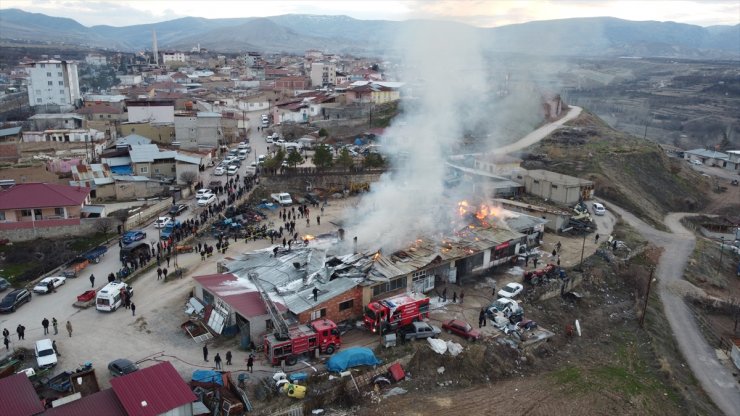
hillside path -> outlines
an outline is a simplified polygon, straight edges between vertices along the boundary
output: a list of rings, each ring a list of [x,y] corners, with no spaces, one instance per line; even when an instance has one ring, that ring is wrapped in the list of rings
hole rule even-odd
[[[505,154],[518,151],[538,142],[551,133],[561,127],[565,123],[578,117],[582,113],[582,108],[577,106],[570,106],[568,113],[559,119],[550,123],[548,123],[535,130],[513,143],[492,150],[491,154]]]
[[[695,236],[681,224],[680,220],[685,216],[697,214],[681,213],[671,213],[666,216],[664,222],[671,232],[664,232],[655,229],[625,210],[606,201],[608,208],[621,215],[623,219],[633,227],[645,238],[652,243],[665,249],[659,261],[656,271],[658,293],[664,306],[665,314],[679,348],[692,371],[704,390],[711,398],[720,410],[727,415],[737,415],[740,408],[740,389],[729,369],[720,363],[717,357],[715,348],[709,345],[683,298],[681,287],[684,271],[695,246]]]

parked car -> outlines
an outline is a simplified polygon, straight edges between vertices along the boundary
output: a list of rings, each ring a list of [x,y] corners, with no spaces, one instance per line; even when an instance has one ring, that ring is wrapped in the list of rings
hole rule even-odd
[[[158,218],[154,223],[154,227],[159,229],[163,228],[167,225],[172,221],[170,217],[158,217]]]
[[[605,215],[606,211],[605,207],[600,203],[596,202],[592,206],[594,214],[597,215],[601,216]]]
[[[703,164],[700,160],[694,159],[690,161],[691,164],[696,165],[703,165]]]
[[[495,315],[499,313],[508,314],[517,314],[523,312],[523,310],[519,304],[514,300],[506,297],[502,297],[493,302],[487,309],[487,315],[490,317]]]
[[[227,175],[230,176],[236,175],[238,171],[238,167],[235,165],[230,165],[227,170]]]
[[[128,231],[123,235],[122,240],[123,244],[129,244],[133,242],[142,240],[146,238],[146,234],[144,231],[138,230],[130,230],[132,231]]]
[[[0,292],[4,291],[11,287],[10,283],[4,278],[0,277]]]
[[[246,142],[242,142],[238,144],[237,148],[240,150],[245,150],[249,148],[249,146]]]
[[[480,338],[481,334],[479,330],[473,328],[471,325],[464,321],[455,319],[453,319],[446,322],[442,325],[442,329],[449,333],[453,333],[462,337],[470,341],[476,340]]]
[[[173,205],[169,211],[169,215],[172,216],[176,216],[187,209],[187,205],[183,204],[175,204],[177,205]]]
[[[49,286],[50,282],[53,282],[54,288],[58,288],[59,286],[64,285],[66,281],[66,277],[62,276],[52,276],[41,279],[33,289],[33,293],[45,294],[49,294]]]
[[[37,360],[37,364],[40,369],[50,368],[56,366],[58,361],[57,356],[54,350],[52,341],[49,339],[42,339],[35,342],[35,355]]]
[[[117,359],[109,363],[108,368],[112,377],[117,377],[129,374],[139,370],[139,368],[137,364],[127,359]]]
[[[497,292],[497,296],[500,298],[513,298],[520,294],[523,290],[523,285],[517,283],[508,283]]]
[[[203,196],[207,194],[213,194],[213,191],[210,189],[206,188],[202,188],[197,191],[195,195],[196,199],[200,199]]]
[[[10,292],[6,295],[0,303],[0,312],[14,312],[21,304],[27,303],[31,301],[32,296],[31,292],[24,288],[22,289],[17,289]]]
[[[221,176],[225,174],[225,169],[223,166],[219,166],[214,169],[214,175],[219,176]]]
[[[216,200],[216,196],[212,194],[207,194],[200,198],[199,198],[197,202],[198,206],[207,206],[215,202]]]
[[[412,322],[412,323],[402,327],[399,330],[399,334],[402,339],[408,341],[408,340],[428,338],[430,337],[435,338],[441,334],[441,329],[425,322]]]
[[[309,203],[314,204],[319,204],[319,197],[317,194],[313,193],[306,193],[304,197]]]

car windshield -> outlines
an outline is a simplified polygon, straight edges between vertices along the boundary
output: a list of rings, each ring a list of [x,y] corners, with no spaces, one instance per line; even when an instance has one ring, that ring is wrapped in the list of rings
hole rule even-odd
[[[499,310],[503,309],[509,304],[506,302],[504,302],[500,300],[497,300],[497,301],[493,303],[492,307]]]
[[[44,350],[40,350],[38,354],[39,357],[49,356],[54,354],[54,353],[53,349],[48,349]]]
[[[510,293],[512,293],[516,290],[514,288],[509,286],[506,286],[502,288],[502,291]]]
[[[365,309],[365,313],[367,317],[373,320],[376,320],[376,316],[374,311],[366,307]]]

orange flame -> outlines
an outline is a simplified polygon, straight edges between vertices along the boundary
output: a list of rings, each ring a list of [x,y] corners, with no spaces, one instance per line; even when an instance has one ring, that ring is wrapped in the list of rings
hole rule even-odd
[[[304,235],[303,238],[303,240],[314,240],[315,238],[315,236],[311,235]]]

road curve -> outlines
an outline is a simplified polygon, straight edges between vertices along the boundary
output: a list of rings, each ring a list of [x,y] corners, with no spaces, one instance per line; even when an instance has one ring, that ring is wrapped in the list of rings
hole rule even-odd
[[[686,265],[695,247],[695,236],[681,224],[680,220],[685,216],[696,215],[687,213],[672,213],[667,215],[664,222],[671,232],[664,232],[655,229],[625,210],[607,202],[609,209],[621,215],[624,220],[632,226],[651,243],[664,248],[656,270],[658,292],[664,307],[665,314],[680,350],[693,373],[705,391],[721,411],[727,415],[737,415],[740,410],[740,390],[737,383],[728,368],[722,365],[717,358],[715,350],[704,337],[696,321],[680,293],[671,289],[682,279]]]

